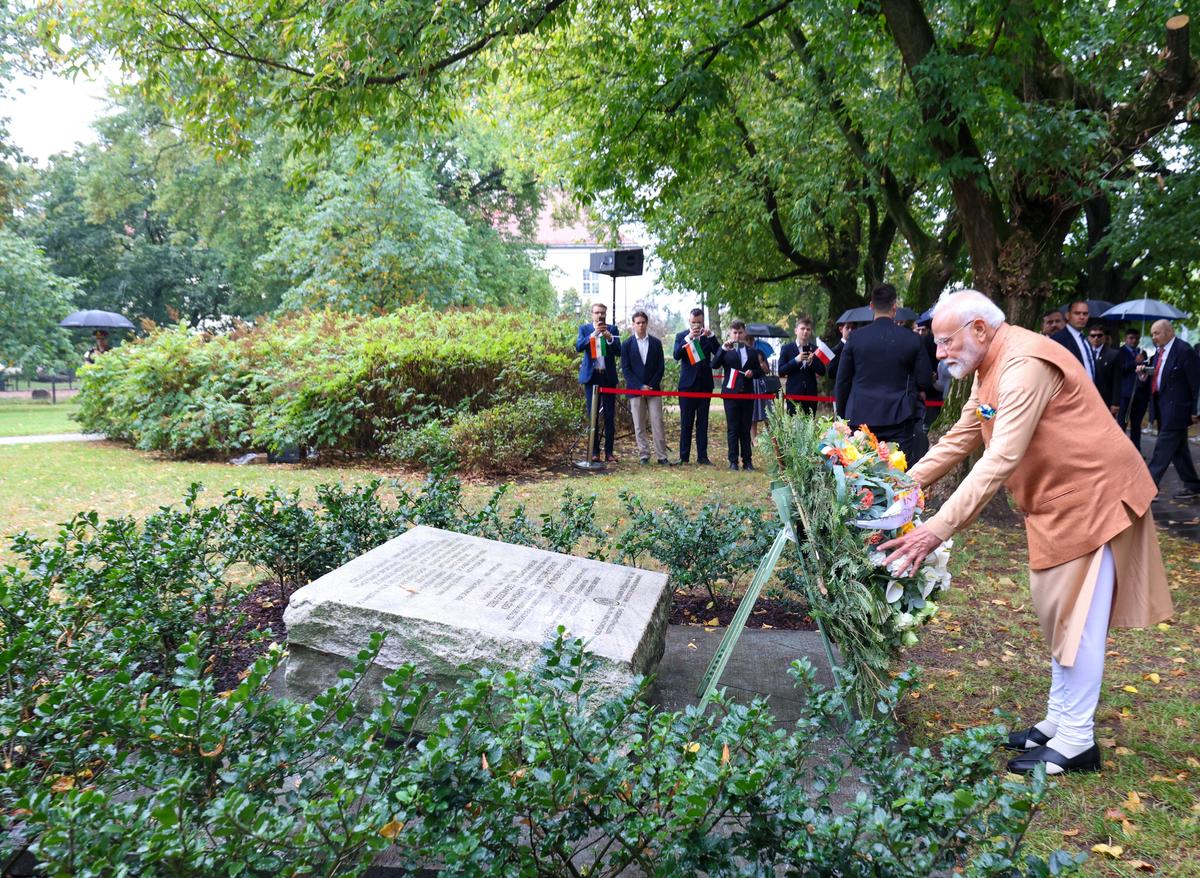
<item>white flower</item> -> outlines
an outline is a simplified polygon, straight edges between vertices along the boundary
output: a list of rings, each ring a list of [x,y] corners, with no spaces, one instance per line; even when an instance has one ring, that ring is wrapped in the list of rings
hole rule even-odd
[[[890,603],[896,603],[903,596],[904,588],[902,584],[893,579],[889,581],[885,594],[886,600]]]
[[[872,550],[868,556],[868,561],[873,565],[877,567],[882,566],[887,554],[878,550]]]
[[[915,617],[911,614],[906,612],[902,612],[896,615],[896,626],[898,630],[903,631],[910,629],[915,625]]]

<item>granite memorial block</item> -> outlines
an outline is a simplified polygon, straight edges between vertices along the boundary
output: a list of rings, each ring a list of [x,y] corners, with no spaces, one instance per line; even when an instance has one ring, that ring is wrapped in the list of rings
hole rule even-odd
[[[600,664],[592,681],[615,695],[639,675],[653,673],[663,654],[670,602],[666,575],[422,526],[418,526],[294,592],[284,616],[289,641],[284,687],[291,698],[311,698],[336,682],[338,670],[350,667],[374,631],[384,632],[386,640],[361,690],[361,707],[377,702],[380,679],[401,664],[414,664],[418,676],[445,688],[463,674],[462,667],[529,668],[539,659],[541,646],[560,624],[574,637],[582,637]]]

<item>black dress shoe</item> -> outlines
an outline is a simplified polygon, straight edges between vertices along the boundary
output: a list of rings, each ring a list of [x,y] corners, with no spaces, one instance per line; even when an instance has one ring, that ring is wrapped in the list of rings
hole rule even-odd
[[[707,458],[697,460],[697,465],[702,466],[712,466],[713,464],[711,460]]]
[[[728,469],[732,471],[737,471],[738,467],[737,463],[732,462],[728,464]]]
[[[1200,499],[1200,493],[1185,489],[1172,495],[1173,499],[1187,502],[1191,502]]]
[[[749,463],[745,463],[742,467],[743,471],[754,471],[755,467]]]
[[[657,462],[659,465],[670,466],[675,465],[667,458],[660,458]]]
[[[1036,746],[1045,746],[1051,739],[1034,726],[1025,730],[1011,732],[1006,743],[1002,745],[1005,749],[1016,751],[1024,751],[1031,749],[1026,742],[1031,742]]]
[[[1101,770],[1100,752],[1098,746],[1094,744],[1090,748],[1074,757],[1068,757],[1047,746],[1040,746],[1010,760],[1007,767],[1010,772],[1018,774],[1029,774],[1040,764],[1045,764],[1048,775],[1075,772],[1097,772]]]

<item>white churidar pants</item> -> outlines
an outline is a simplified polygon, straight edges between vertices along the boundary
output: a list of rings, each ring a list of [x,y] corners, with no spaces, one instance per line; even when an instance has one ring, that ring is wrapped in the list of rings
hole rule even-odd
[[[1108,627],[1115,581],[1115,567],[1111,548],[1105,544],[1096,583],[1073,667],[1064,667],[1052,657],[1052,680],[1046,718],[1056,725],[1055,738],[1082,751],[1094,743],[1093,724],[1102,685]]]

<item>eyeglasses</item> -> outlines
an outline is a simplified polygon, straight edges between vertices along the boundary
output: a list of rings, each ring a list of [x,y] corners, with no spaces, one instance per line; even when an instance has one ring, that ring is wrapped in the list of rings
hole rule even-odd
[[[947,336],[940,338],[934,338],[935,345],[938,347],[947,347],[954,336],[973,323],[975,319],[971,319],[958,328],[959,329]]]

